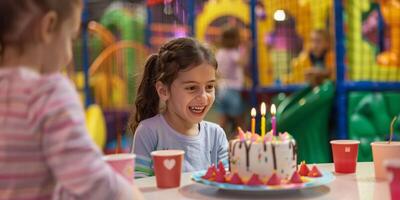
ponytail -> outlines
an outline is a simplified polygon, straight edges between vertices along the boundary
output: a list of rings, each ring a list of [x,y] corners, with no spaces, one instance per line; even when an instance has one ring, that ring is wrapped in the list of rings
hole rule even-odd
[[[153,54],[148,58],[146,62],[142,80],[139,86],[137,93],[137,97],[135,103],[135,112],[132,116],[129,123],[129,127],[133,135],[134,134],[138,126],[141,121],[152,117],[159,113],[159,97],[156,90],[155,85],[157,78],[158,54]]]

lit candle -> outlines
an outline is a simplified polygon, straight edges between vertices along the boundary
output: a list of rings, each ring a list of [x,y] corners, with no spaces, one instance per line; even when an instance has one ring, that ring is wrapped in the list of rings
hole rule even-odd
[[[271,118],[272,130],[273,136],[276,136],[276,130],[277,132],[276,127],[276,118],[275,116],[276,112],[276,108],[274,104],[273,103],[271,107],[271,112],[272,116]]]
[[[260,111],[261,109],[261,137],[264,138],[266,130],[266,117],[265,119],[266,111],[266,106],[264,102],[262,102],[261,107]]]
[[[252,116],[251,121],[251,130],[252,134],[255,134],[255,126],[256,122],[255,120],[256,114],[256,110],[257,109],[253,108],[251,110],[251,118]]]

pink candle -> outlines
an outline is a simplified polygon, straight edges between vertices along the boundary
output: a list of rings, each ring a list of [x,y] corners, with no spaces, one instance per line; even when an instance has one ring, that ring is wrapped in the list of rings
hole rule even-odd
[[[272,118],[271,116],[272,131],[274,137],[275,136],[277,135],[276,124],[276,118],[275,116],[276,112],[276,108],[274,104],[272,104],[271,109]]]

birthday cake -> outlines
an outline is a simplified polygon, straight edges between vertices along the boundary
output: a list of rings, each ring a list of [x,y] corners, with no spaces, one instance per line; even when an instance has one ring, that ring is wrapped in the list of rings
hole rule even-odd
[[[239,133],[243,135],[236,139],[230,141],[229,157],[230,159],[230,170],[232,173],[236,173],[244,180],[248,179],[255,174],[261,177],[271,177],[274,173],[279,177],[283,179],[289,179],[296,170],[297,168],[297,151],[296,142],[290,134],[286,133],[281,133],[277,136],[273,136],[271,132],[268,132],[264,138],[260,137],[256,134],[246,133],[248,134]]]
[[[321,177],[322,175],[318,168],[314,165],[310,170],[303,160],[299,168],[297,166],[297,149],[295,140],[289,133],[279,133],[276,137],[270,132],[263,137],[250,132],[244,133],[239,128],[239,138],[230,141],[229,157],[230,163],[228,172],[221,162],[217,166],[213,165],[209,167],[207,171],[201,178],[221,183],[225,183],[254,186],[266,185],[275,187],[285,185],[302,184],[308,182],[312,178]]]

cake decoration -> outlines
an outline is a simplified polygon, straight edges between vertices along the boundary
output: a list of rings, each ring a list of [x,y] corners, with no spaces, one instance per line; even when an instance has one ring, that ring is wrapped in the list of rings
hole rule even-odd
[[[320,171],[314,166],[311,171],[307,166],[303,160],[299,170],[297,164],[297,147],[295,139],[287,132],[277,132],[276,121],[271,131],[267,132],[265,123],[262,123],[261,130],[262,136],[255,132],[255,118],[256,114],[255,109],[252,109],[252,115],[251,132],[247,131],[243,131],[239,126],[237,129],[238,135],[237,139],[230,140],[229,145],[229,171],[226,171],[222,163],[219,161],[217,168],[214,164],[209,168],[203,178],[212,181],[235,184],[243,184],[251,186],[264,185],[270,185],[276,187],[288,184],[302,184],[322,175]],[[271,110],[272,117],[275,117],[275,109],[272,105]],[[261,115],[265,118],[265,104],[262,109]],[[306,178],[306,176],[311,176],[311,178]]]
[[[210,180],[211,179],[215,178],[217,170],[216,169],[215,165],[211,165],[208,169],[206,173],[202,178]]]
[[[224,176],[226,175],[226,171],[224,166],[221,161],[219,161],[218,166],[218,172],[216,173],[221,174]]]
[[[281,180],[276,173],[272,173],[274,174],[271,176],[266,184],[269,185],[279,185],[281,184]]]
[[[238,127],[239,139],[230,140],[229,159],[230,157],[230,170],[237,172],[240,177],[249,178],[255,173],[261,177],[270,177],[275,169],[278,176],[284,179],[290,179],[293,172],[297,170],[297,148],[296,143],[292,136],[287,132],[274,136],[270,130],[263,138],[257,134],[253,134],[249,132],[245,133]]]
[[[299,174],[302,176],[308,176],[308,175],[310,171],[305,162],[306,161],[302,161],[300,165]]]
[[[242,180],[241,179],[237,173],[234,173],[230,180],[229,179],[229,183],[234,184],[243,184]]]
[[[216,173],[215,180],[217,182],[224,183],[225,181],[225,175],[219,171],[219,172]]]
[[[264,185],[264,183],[262,182],[257,174],[253,174],[249,180],[248,179],[247,185],[251,185],[253,186],[260,185]]]
[[[308,175],[310,177],[320,177],[323,175],[321,173],[315,165],[314,165]]]
[[[290,180],[290,183],[303,183],[302,179],[301,178],[301,177],[297,171],[293,172],[293,174]]]

